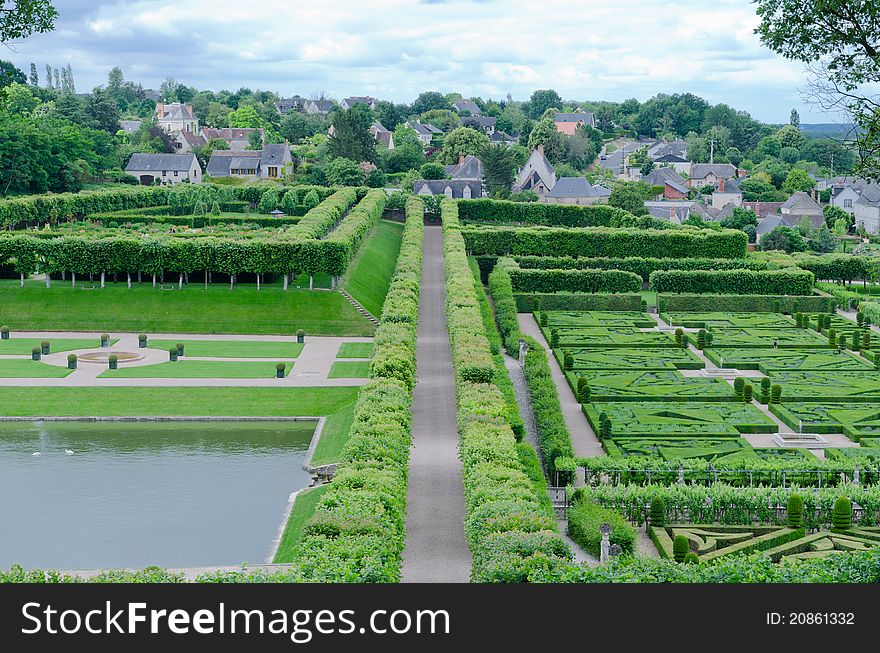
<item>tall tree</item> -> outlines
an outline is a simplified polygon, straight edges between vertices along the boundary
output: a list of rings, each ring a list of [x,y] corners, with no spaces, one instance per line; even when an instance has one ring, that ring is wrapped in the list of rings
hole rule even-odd
[[[796,128],[800,128],[800,118],[799,114],[796,109],[792,108],[790,116],[790,124]]]
[[[57,16],[57,11],[49,0],[0,0],[0,42],[4,44],[26,38],[35,33],[45,33],[54,29],[54,23]]]
[[[535,149],[539,145],[543,145],[545,154],[552,163],[560,162],[566,150],[566,144],[563,136],[558,130],[554,122],[551,118],[547,118],[536,123],[529,136],[528,143],[529,149]]]
[[[356,162],[376,162],[376,153],[375,140],[369,130],[373,122],[370,110],[364,105],[356,105],[350,109],[346,110],[340,109],[335,112],[331,121],[333,132],[327,142],[330,158],[344,157]]]
[[[765,46],[789,59],[805,62],[812,74],[812,90],[815,100],[825,109],[846,111],[859,130],[856,135],[860,157],[857,172],[868,177],[876,177],[880,172],[880,98],[871,86],[880,81],[880,5],[874,0],[754,0],[760,23],[755,31]]]
[[[553,108],[561,109],[563,105],[562,97],[553,89],[547,89],[543,90],[537,90],[533,92],[528,103],[528,108],[527,115],[536,120],[540,119],[548,109]]]
[[[46,72],[46,88],[51,89],[53,88],[52,78],[53,78],[51,65],[47,63],[45,66]]]
[[[509,146],[503,143],[493,143],[485,146],[479,151],[478,155],[483,165],[483,176],[485,185],[490,196],[503,198],[508,196],[514,181],[517,160],[514,152]]]
[[[39,81],[38,77],[37,68],[35,63],[30,63],[30,84],[35,87],[39,85]]]
[[[489,144],[489,139],[482,131],[466,127],[458,127],[447,134],[444,139],[443,147],[438,156],[438,162],[449,165],[458,163],[460,156],[465,155],[475,155],[484,147]]]
[[[55,90],[59,90],[61,89],[61,85],[59,72],[58,68],[53,69],[54,85]]]
[[[412,112],[416,114],[422,114],[428,111],[440,109],[447,110],[451,107],[446,97],[442,93],[430,91],[421,93],[412,104]],[[386,128],[390,129],[393,127],[385,124]]]
[[[24,73],[9,61],[0,60],[0,88],[5,87],[13,83],[23,84],[27,81]]]

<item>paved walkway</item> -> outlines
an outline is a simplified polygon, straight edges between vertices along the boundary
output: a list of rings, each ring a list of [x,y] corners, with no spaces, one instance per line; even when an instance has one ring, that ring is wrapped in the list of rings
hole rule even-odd
[[[445,282],[442,232],[440,227],[427,226],[425,230],[417,348],[417,383],[414,389],[412,412],[413,446],[410,459],[405,544],[403,555],[402,582],[469,582],[472,561],[464,533],[465,509],[459,457],[454,377],[445,314]]]
[[[520,329],[523,333],[532,337],[544,347],[553,379],[558,391],[563,417],[571,438],[576,457],[601,457],[606,455],[599,440],[589,424],[581,409],[580,405],[570,387],[562,371],[532,314],[519,313],[518,318]],[[577,484],[583,484],[583,470],[579,468]]]
[[[368,379],[356,378],[329,379],[327,376],[333,363],[339,361],[365,360],[335,358],[342,343],[369,343],[372,338],[356,337],[331,337],[307,336],[301,353],[294,361],[293,370],[283,380],[271,377],[251,379],[221,378],[99,378],[107,369],[106,363],[92,363],[80,361],[76,370],[65,378],[0,378],[0,387],[138,387],[203,387],[207,386],[228,387],[290,387],[357,386],[365,384]],[[58,352],[44,356],[42,360],[45,364],[66,367],[68,354],[130,352],[143,356],[140,360],[119,364],[125,367],[137,367],[168,362],[168,352],[160,349],[138,347],[138,333],[110,333],[111,340],[118,339],[111,347]],[[225,341],[296,342],[296,336],[206,335],[202,334],[150,334],[150,340],[195,341]],[[48,339],[61,338],[93,338],[97,343],[100,335],[81,332],[15,332],[12,337]],[[184,361],[249,361],[266,363],[270,370],[276,358],[237,358],[184,356]],[[11,359],[31,359],[28,355],[6,356],[0,358]]]

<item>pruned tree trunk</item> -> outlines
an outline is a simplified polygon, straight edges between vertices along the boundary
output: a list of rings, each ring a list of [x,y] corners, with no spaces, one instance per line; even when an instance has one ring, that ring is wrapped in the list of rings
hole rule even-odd
[[[183,273],[180,273],[179,276],[179,284],[178,282],[179,289],[182,289],[183,284],[184,280],[184,276]]]
[[[256,276],[256,287],[258,291],[260,290],[261,276],[262,275],[258,274]]]
[[[140,271],[138,271],[137,276],[138,282],[139,284],[142,283],[142,272]]]
[[[75,288],[76,286],[76,276],[75,272],[71,272],[71,276],[72,288]]]
[[[132,286],[131,276],[130,272],[128,273],[127,274],[127,286],[130,290]]]
[[[25,282],[25,275],[26,274],[22,273],[20,275],[20,287],[24,288]]]
[[[204,285],[205,289],[208,289],[209,279],[209,272],[206,268],[204,275]]]
[[[157,278],[155,274],[153,274],[152,277],[152,287],[155,288],[157,284]]]
[[[313,290],[314,284],[314,277],[311,273],[310,275],[309,278],[309,289],[312,290]]]
[[[66,271],[62,270],[61,272],[61,276],[62,282],[66,282]]]
[[[283,290],[286,291],[288,290],[289,284],[290,275],[289,274],[285,274],[283,280]]]
[[[45,280],[46,288],[51,288],[51,276],[48,272],[46,273],[45,274]]]
[[[235,275],[233,274],[234,275],[230,275],[230,290],[233,290],[234,288],[235,279]]]
[[[105,286],[105,273],[103,272],[101,272],[100,277],[100,287],[103,289]]]

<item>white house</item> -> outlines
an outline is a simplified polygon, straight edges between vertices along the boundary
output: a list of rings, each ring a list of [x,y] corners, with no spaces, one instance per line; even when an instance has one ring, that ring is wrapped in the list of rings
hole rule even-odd
[[[421,142],[426,146],[430,145],[435,134],[442,134],[442,130],[438,129],[432,125],[419,122],[421,121],[408,121],[406,126],[415,131]]]
[[[193,183],[202,183],[202,171],[196,157],[192,154],[159,154],[137,153],[131,157],[126,168],[126,173],[135,177],[144,185],[154,185],[157,181],[166,184],[174,184],[187,180]]]
[[[157,102],[156,107],[156,117],[157,125],[169,133],[174,133],[184,131],[190,132],[195,134],[199,134],[199,123],[193,112],[193,106],[189,103],[172,103],[166,104],[162,102]]]
[[[867,233],[874,234],[880,232],[880,185],[872,184],[864,188],[859,199],[855,201],[853,206],[856,226],[864,228]]]
[[[716,209],[722,209],[729,204],[731,204],[738,207],[742,205],[743,199],[743,195],[738,183],[734,178],[726,180],[722,177],[716,182],[715,189],[712,194],[712,207]]]
[[[269,179],[281,178],[292,173],[293,165],[292,155],[288,143],[280,144],[266,144],[262,150],[244,150],[240,151],[224,150],[214,150],[209,161],[206,172],[211,178],[235,176],[239,177]]]
[[[341,108],[347,110],[359,104],[365,105],[371,109],[375,109],[377,101],[376,99],[368,96],[355,96],[343,99],[340,104]]]
[[[540,144],[531,153],[530,157],[518,174],[513,187],[514,193],[530,190],[541,196],[546,195],[556,185],[557,179],[554,167],[550,163],[544,153],[544,144]]]

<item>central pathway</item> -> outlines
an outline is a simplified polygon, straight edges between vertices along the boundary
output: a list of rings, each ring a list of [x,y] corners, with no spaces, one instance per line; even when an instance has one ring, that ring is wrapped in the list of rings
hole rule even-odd
[[[445,313],[445,282],[442,232],[440,227],[427,226],[425,230],[417,348],[417,383],[414,389],[412,412],[413,446],[410,457],[405,546],[402,569],[402,582],[468,582],[471,568],[471,556],[464,534],[465,509],[458,446],[454,376]]]

